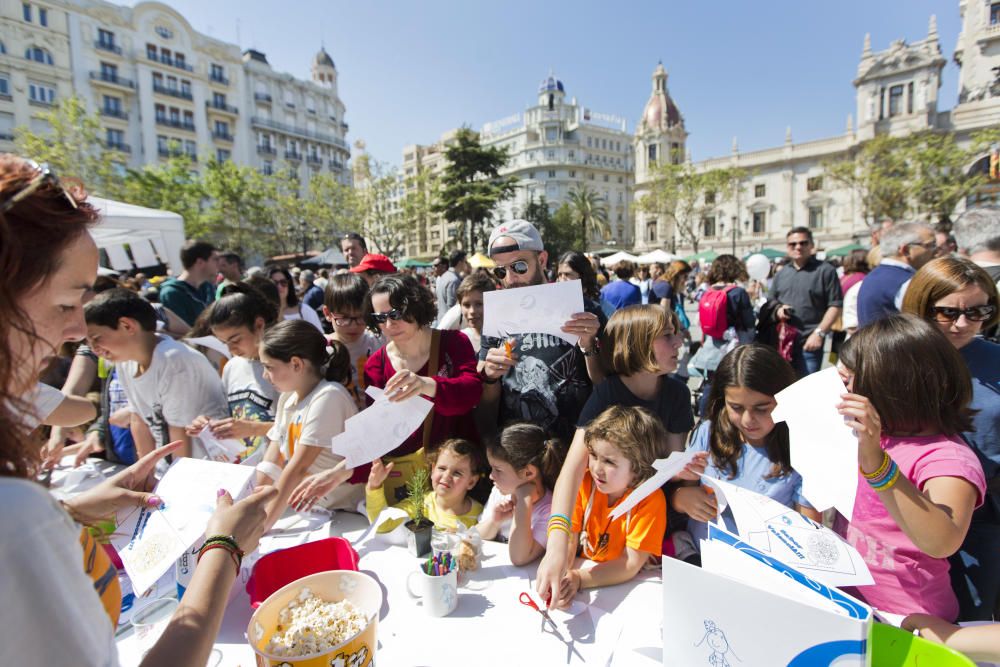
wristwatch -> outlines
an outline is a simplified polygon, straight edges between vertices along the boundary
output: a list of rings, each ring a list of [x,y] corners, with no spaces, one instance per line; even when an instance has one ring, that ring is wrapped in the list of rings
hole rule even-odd
[[[821,339],[825,339],[829,334],[829,332],[824,331],[818,328],[814,331]]]
[[[601,349],[599,340],[596,336],[591,347],[589,350],[584,348],[578,343],[579,348],[585,357],[589,357],[598,355]]]

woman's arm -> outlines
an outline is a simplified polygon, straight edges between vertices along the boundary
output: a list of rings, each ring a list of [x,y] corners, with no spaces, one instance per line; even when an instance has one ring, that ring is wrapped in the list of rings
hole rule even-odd
[[[535,560],[545,553],[545,548],[534,539],[531,522],[533,505],[530,497],[534,484],[526,484],[527,489],[523,490],[517,489],[514,494],[514,505],[511,531],[508,542],[510,559],[513,565],[522,566]]]
[[[299,443],[295,448],[291,459],[285,466],[279,479],[275,485],[278,491],[277,495],[268,507],[266,523],[266,529],[269,530],[280,517],[286,508],[290,497],[295,489],[307,474],[308,469],[315,461],[323,449],[318,446],[310,446]]]
[[[902,628],[909,631],[918,630],[921,637],[947,646],[964,654],[969,658],[978,662],[1000,662],[1000,623],[969,627],[961,627],[936,617],[925,614],[913,614],[903,619]]]
[[[92,402],[80,396],[65,395],[63,399],[44,421],[45,424],[63,427],[74,427],[94,419],[97,415],[97,410]]]
[[[577,428],[553,492],[551,513],[570,516],[587,467],[587,452],[584,442],[584,429]],[[568,567],[568,560],[572,554],[570,550],[571,537],[562,530],[554,530],[549,533],[545,554],[538,567],[536,589],[543,599],[557,600],[561,581]]]
[[[641,569],[648,560],[651,554],[626,547],[623,553],[616,559],[596,564],[589,568],[570,569],[562,579],[556,606],[558,608],[567,608],[578,590],[613,585],[630,581]]]

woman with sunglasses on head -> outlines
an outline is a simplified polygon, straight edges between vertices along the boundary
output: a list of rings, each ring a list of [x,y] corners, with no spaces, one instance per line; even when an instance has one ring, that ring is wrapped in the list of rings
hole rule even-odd
[[[280,298],[279,313],[284,320],[291,320],[302,319],[316,327],[322,333],[323,328],[316,311],[301,303],[295,289],[295,283],[288,269],[284,267],[275,267],[270,270],[269,277],[276,287]]]
[[[952,583],[961,607],[959,621],[990,620],[1000,603],[1000,569],[996,568],[995,557],[1000,551],[1000,395],[996,387],[1000,372],[1000,346],[983,339],[979,334],[998,321],[998,295],[996,285],[986,271],[971,261],[963,258],[945,257],[933,260],[919,270],[910,283],[902,304],[903,311],[917,315],[933,323],[948,339],[965,361],[972,379],[973,396],[971,406],[976,412],[972,420],[974,430],[961,434],[978,455],[987,479],[988,493],[983,505],[975,513],[967,536],[958,554],[951,558]]]
[[[0,518],[0,555],[9,573],[0,579],[0,597],[19,611],[5,620],[0,631],[0,664],[118,665],[114,633],[122,600],[117,574],[104,551],[85,528],[127,507],[160,505],[161,500],[148,493],[156,479],[151,475],[158,461],[179,449],[180,442],[163,447],[90,490],[59,504],[33,477],[39,469],[38,452],[30,443],[24,421],[29,408],[25,401],[44,362],[63,342],[82,339],[86,331],[82,307],[96,276],[99,252],[88,230],[98,213],[80,194],[67,194],[51,171],[12,155],[0,155],[0,394],[0,502],[6,510]],[[254,550],[263,528],[264,509],[274,496],[274,489],[266,488],[237,504],[223,491],[205,534],[226,537],[226,545],[205,550],[182,601],[162,636],[142,660],[142,665],[204,665],[210,655],[237,572],[231,541],[247,552]]]
[[[396,274],[382,277],[372,287],[365,299],[364,314],[372,331],[381,334],[387,341],[386,345],[372,354],[365,366],[364,375],[365,385],[383,389],[389,401],[402,401],[421,396],[435,404],[428,420],[384,459],[390,475],[383,484],[389,505],[397,504],[405,495],[405,482],[416,468],[424,465],[423,449],[450,438],[464,438],[479,441],[471,415],[482,394],[482,382],[477,372],[476,355],[467,337],[459,331],[431,329],[437,313],[436,297],[412,276]]]

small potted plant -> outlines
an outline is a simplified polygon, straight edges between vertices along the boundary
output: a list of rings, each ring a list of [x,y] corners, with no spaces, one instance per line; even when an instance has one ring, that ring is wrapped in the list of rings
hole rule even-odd
[[[430,489],[429,473],[425,467],[418,467],[406,484],[410,519],[405,525],[408,531],[407,538],[407,544],[410,551],[415,557],[421,557],[431,551],[431,539],[433,524],[427,518],[424,511],[424,497]]]

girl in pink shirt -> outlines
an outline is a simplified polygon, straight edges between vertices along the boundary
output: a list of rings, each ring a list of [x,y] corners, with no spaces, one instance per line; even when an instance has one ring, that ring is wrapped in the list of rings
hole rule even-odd
[[[860,329],[841,349],[840,370],[848,389],[839,408],[859,439],[858,491],[852,518],[838,516],[835,528],[864,558],[876,583],[853,592],[873,607],[896,614],[928,613],[954,621],[959,605],[950,585],[948,557],[957,551],[966,536],[973,510],[982,503],[986,481],[979,460],[958,434],[971,428],[971,381],[966,366],[954,348],[934,326],[912,315],[892,315]]]

